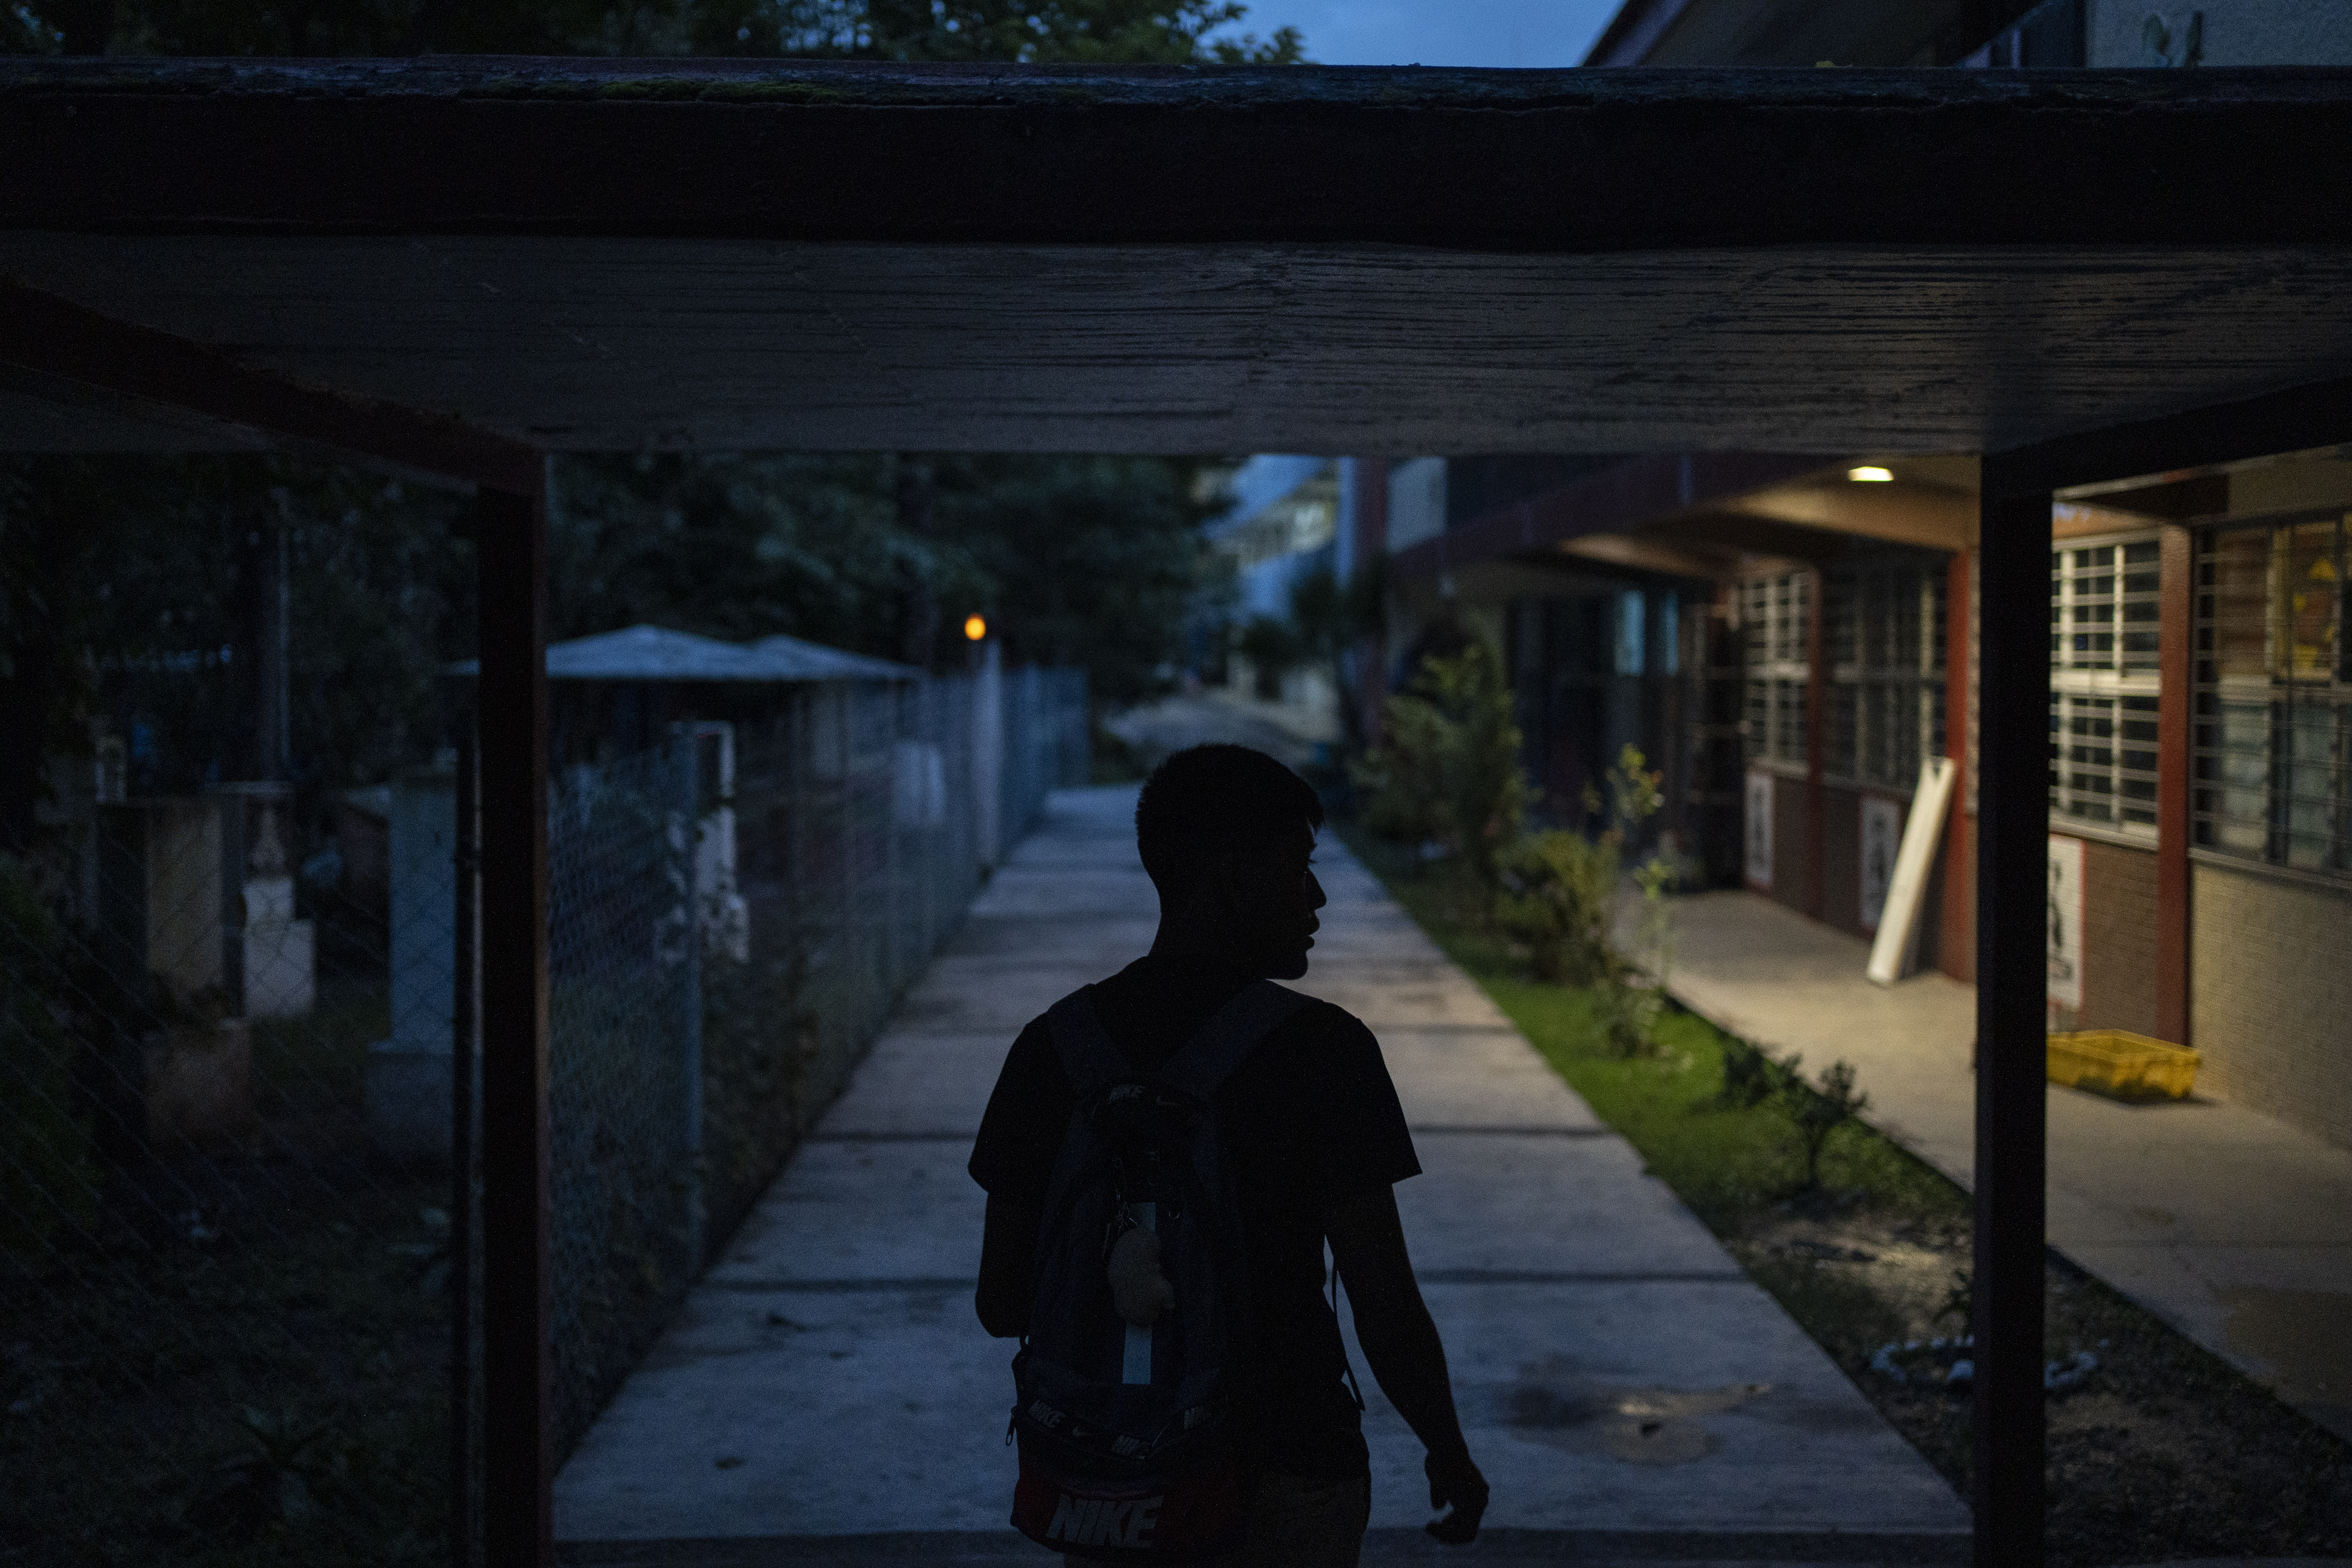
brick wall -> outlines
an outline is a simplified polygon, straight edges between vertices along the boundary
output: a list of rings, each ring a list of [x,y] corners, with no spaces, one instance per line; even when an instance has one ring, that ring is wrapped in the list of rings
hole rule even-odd
[[[2156,978],[2156,936],[2158,926],[2158,858],[2155,851],[2086,838],[2084,843],[2084,995],[2076,1027],[2118,1028],[2155,1037],[2159,1029]]]
[[[1862,934],[1859,923],[1859,795],[1851,789],[1832,784],[1824,787],[1823,839],[1820,854],[1823,889],[1822,921],[1835,928],[1852,934]]]
[[[2352,889],[2338,890],[2200,861],[2192,866],[2191,996],[2192,1043],[2204,1057],[2199,1089],[2273,1115],[2339,1146],[2352,1147]]]

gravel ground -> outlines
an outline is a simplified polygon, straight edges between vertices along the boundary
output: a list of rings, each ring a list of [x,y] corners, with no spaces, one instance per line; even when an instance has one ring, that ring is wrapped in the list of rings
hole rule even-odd
[[[2148,1312],[2053,1255],[2048,1271],[2047,1355],[2071,1369],[2085,1352],[2097,1362],[2074,1385],[2052,1394],[2049,1407],[2050,1561],[2054,1567],[2149,1563],[2202,1557],[2352,1556],[2352,1447]],[[1967,1394],[1941,1381],[1941,1369],[1964,1351],[1927,1349],[1884,1358],[1907,1373],[1903,1382],[1871,1364],[1882,1346],[1961,1333],[1957,1315],[1946,1312],[1970,1253],[1964,1227],[1851,1213],[1827,1203],[1779,1205],[1751,1218],[1730,1240],[1731,1249],[1833,1355],[1872,1403],[1960,1489],[1968,1487],[1970,1414]]]

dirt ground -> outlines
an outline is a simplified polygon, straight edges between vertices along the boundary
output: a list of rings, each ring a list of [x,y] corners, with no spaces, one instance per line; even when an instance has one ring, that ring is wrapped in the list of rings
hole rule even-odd
[[[2086,1352],[2097,1364],[2049,1397],[2049,1547],[2053,1568],[2156,1563],[2209,1556],[2352,1555],[2352,1447],[2283,1404],[2263,1388],[2133,1303],[2053,1255],[2048,1270],[2047,1356],[2071,1371]],[[1959,1489],[1968,1486],[1971,1410],[1965,1390],[1944,1382],[1943,1370],[1966,1349],[1931,1344],[1966,1332],[1956,1311],[1958,1276],[1970,1262],[1965,1226],[1877,1215],[1832,1201],[1776,1205],[1755,1214],[1727,1240],[1734,1254],[1828,1349],[1873,1404]],[[1930,1341],[1916,1352],[1897,1351],[1871,1365],[1881,1347]],[[1883,1365],[1906,1372],[1899,1382]]]

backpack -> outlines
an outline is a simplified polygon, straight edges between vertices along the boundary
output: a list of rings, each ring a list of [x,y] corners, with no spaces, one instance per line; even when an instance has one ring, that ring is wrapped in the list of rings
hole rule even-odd
[[[1244,1503],[1230,1443],[1230,1365],[1248,1315],[1248,1289],[1233,1195],[1223,1164],[1213,1097],[1257,1045],[1310,999],[1262,980],[1243,988],[1154,1072],[1134,1070],[1104,1031],[1087,988],[1061,1000],[1045,1017],[1075,1096],[1074,1110],[1048,1186],[1036,1251],[1029,1331],[1013,1364],[1017,1394],[1007,1438],[1019,1437],[1020,1468],[1011,1523],[1038,1544],[1105,1561],[1171,1563],[1231,1552],[1240,1545]],[[1114,1307],[1109,1258],[1121,1236],[1139,1226],[1156,1233],[1160,1273],[1173,1289],[1173,1304],[1147,1329],[1121,1320]]]

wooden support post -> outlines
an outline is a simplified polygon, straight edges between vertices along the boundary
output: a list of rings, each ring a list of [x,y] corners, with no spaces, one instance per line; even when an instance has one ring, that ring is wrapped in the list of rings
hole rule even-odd
[[[1978,1568],[2038,1568],[2043,1560],[2045,1441],[2042,1391],[2045,1225],[2048,626],[2050,492],[2039,468],[1989,457],[1984,461],[1979,570],[1980,616],[1977,926],[1978,1024],[1975,1169],[1973,1497]]]
[[[484,488],[478,495],[478,563],[482,1082],[483,1380],[483,1558],[496,1568],[545,1568],[551,1563],[552,1400],[548,939],[546,600],[545,513],[541,497]]]

